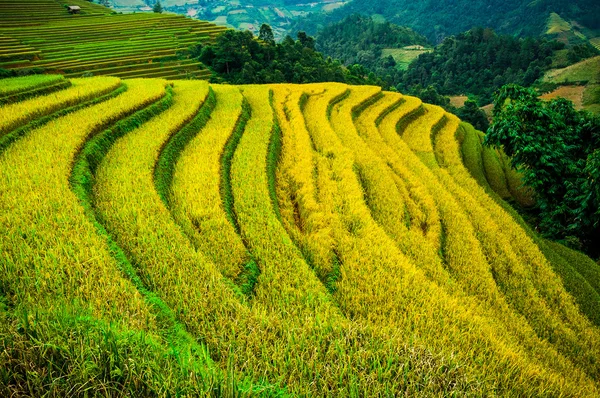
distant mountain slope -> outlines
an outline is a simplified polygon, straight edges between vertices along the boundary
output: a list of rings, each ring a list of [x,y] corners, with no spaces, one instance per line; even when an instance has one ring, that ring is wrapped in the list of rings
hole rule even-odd
[[[330,25],[324,29],[316,36],[317,48],[325,54],[341,61],[347,65],[360,64],[372,70],[382,67],[389,61],[387,57],[383,57],[383,49],[400,49],[406,46],[416,46],[420,48],[428,44],[426,38],[409,28],[397,26],[388,22],[380,23],[372,18],[359,15],[352,15],[337,23]]]
[[[539,35],[548,31],[547,22],[551,14],[555,13],[567,21],[575,21],[582,29],[593,30],[600,29],[600,2],[593,0],[575,0],[567,2],[560,0],[536,0],[532,1],[514,0],[499,1],[441,0],[434,1],[382,0],[376,1],[354,0],[349,4],[328,14],[313,15],[296,22],[292,29],[303,29],[310,33],[314,33],[325,24],[338,21],[351,14],[358,13],[369,15],[377,14],[396,24],[410,27],[425,35],[433,42],[438,42],[447,36],[467,30],[475,26],[491,27],[501,33],[524,35]]]

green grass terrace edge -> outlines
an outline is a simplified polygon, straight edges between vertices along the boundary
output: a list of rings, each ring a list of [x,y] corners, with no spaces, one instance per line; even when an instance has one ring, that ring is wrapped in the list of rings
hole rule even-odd
[[[267,159],[267,169],[268,187],[273,209],[279,221],[282,221],[279,202],[276,191],[276,172],[280,162],[282,147],[282,133],[276,111],[272,113],[274,114],[273,126],[269,143]],[[272,90],[270,90],[270,102],[272,108],[273,106],[274,98],[274,94]],[[302,102],[305,101],[304,96],[300,100],[300,106],[302,110]]]
[[[121,137],[137,128],[146,121],[168,109],[173,101],[172,88],[167,86],[165,96],[151,104],[143,104],[141,108],[111,126],[100,127],[97,131],[81,148],[75,159],[70,178],[71,188],[79,200],[87,217],[107,243],[112,256],[116,259],[121,271],[134,285],[151,307],[155,309],[157,318],[166,330],[164,338],[168,341],[172,351],[173,359],[181,363],[193,364],[193,369],[181,369],[181,378],[190,372],[195,372],[201,374],[201,378],[205,385],[205,392],[209,392],[210,386],[222,384],[223,377],[212,363],[206,348],[192,337],[177,319],[175,314],[159,296],[147,288],[124,252],[116,243],[103,225],[93,203],[95,175],[96,170],[115,142]],[[188,356],[187,361],[181,361],[180,356]],[[190,362],[190,358],[198,359]]]
[[[384,119],[390,114],[396,110],[406,102],[405,98],[401,98],[393,104],[384,111],[376,118],[375,123],[376,127],[379,127]]]
[[[37,75],[31,75],[32,78],[44,78],[47,80],[31,85],[25,85],[4,93],[0,93],[0,105],[16,102],[39,95],[52,92],[61,88],[60,84],[71,83],[61,75]],[[13,72],[9,70],[3,70],[0,74],[12,74]],[[20,77],[9,77],[6,79],[20,79]],[[31,76],[22,76],[26,79]],[[70,86],[70,84],[64,86],[65,88]],[[0,82],[4,80],[1,78]]]
[[[53,120],[84,108],[98,104],[107,100],[113,98],[127,90],[126,84],[122,83],[117,89],[108,89],[106,93],[90,100],[73,106],[61,109],[53,113],[34,120],[23,126],[11,131],[0,137],[0,154],[10,145],[25,135],[30,131],[39,128]]]
[[[10,104],[38,96],[52,93],[69,87],[73,84],[67,79],[60,81],[53,84],[34,88],[30,90],[17,93],[5,96],[0,98],[0,105]]]
[[[411,112],[405,115],[397,122],[396,127],[396,131],[401,137],[409,124],[415,121],[425,113],[425,109],[423,105],[421,105]]]
[[[185,146],[196,136],[209,120],[212,113],[216,105],[216,97],[212,88],[209,88],[209,92],[197,115],[185,126],[176,133],[170,137],[161,149],[153,173],[155,187],[164,204],[171,209],[170,194],[176,164]]]
[[[171,211],[170,195],[176,164],[185,148],[193,138],[197,135],[210,119],[216,105],[216,96],[213,90],[209,86],[209,93],[196,116],[185,126],[172,136],[165,144],[161,150],[154,171],[154,181],[156,189],[164,204]],[[239,293],[248,298],[252,297],[260,271],[256,262],[248,252],[250,259],[244,266],[238,277],[233,282],[235,288],[239,288]],[[238,234],[240,233],[233,207],[233,197],[231,191],[230,177],[231,159],[229,161],[229,169],[224,172],[223,155],[221,161],[221,179],[220,190],[223,206],[228,219]],[[246,123],[250,116],[249,106],[244,102],[242,114],[236,123],[232,137],[239,130],[240,139]],[[229,187],[229,197],[225,191],[224,185]],[[227,152],[228,141],[224,153]],[[234,147],[230,157],[236,149]]]
[[[242,240],[244,246],[248,249],[248,243],[243,239],[234,205],[234,199],[231,178],[231,172],[233,157],[245,130],[246,124],[250,120],[252,113],[251,108],[247,100],[243,97],[242,106],[242,110],[233,130],[225,145],[220,161],[221,166],[220,171],[221,175],[220,182],[220,194],[223,206],[228,220]],[[261,271],[256,260],[248,250],[248,254],[250,259],[243,267],[235,282],[236,285],[241,289],[242,293],[249,297],[253,295]]]
[[[328,121],[329,120],[331,119],[331,114],[335,105],[343,101],[348,98],[351,94],[351,91],[352,90],[348,89],[342,93],[331,100],[328,105],[327,108],[326,113]],[[301,109],[303,108],[303,104],[301,104]]]
[[[351,111],[353,120],[355,120],[366,110],[371,106],[375,104],[385,96],[385,95],[381,90],[363,101],[359,104],[353,107]]]

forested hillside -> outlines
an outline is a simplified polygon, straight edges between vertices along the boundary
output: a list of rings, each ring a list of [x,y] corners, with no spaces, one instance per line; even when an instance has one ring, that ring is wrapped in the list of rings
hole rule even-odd
[[[417,85],[424,87],[433,86],[441,93],[446,95],[465,94],[478,96],[481,104],[491,103],[493,92],[505,84],[512,83],[529,86],[543,76],[544,72],[550,68],[555,50],[562,48],[561,44],[543,39],[528,38],[522,39],[507,35],[498,35],[490,29],[476,28],[447,39],[430,53],[420,55],[414,62],[410,64],[407,71],[403,74],[398,88],[402,91],[410,90]]]
[[[347,5],[328,14],[318,13],[297,21],[290,30],[302,29],[314,34],[318,29],[329,23],[338,21],[349,15],[356,13],[367,15],[381,15],[389,21],[403,26],[407,26],[427,36],[430,41],[439,42],[448,36],[479,26],[492,28],[501,33],[535,36],[546,33],[548,19],[552,13],[557,13],[564,19],[577,21],[579,25],[592,30],[600,29],[600,3],[595,0],[575,0],[571,1],[555,0],[540,1],[516,0],[496,1],[448,0],[426,1],[398,0],[385,0],[373,1],[355,0]]]
[[[270,27],[265,24],[261,27],[258,41],[249,30],[244,32],[230,30],[219,36],[213,44],[198,44],[191,52],[215,73],[214,81],[238,84],[287,83],[339,82],[357,84],[378,84],[382,82],[372,74],[367,73],[363,68],[345,68],[339,61],[323,56],[320,52],[316,51],[314,39],[301,31],[295,40],[288,36],[280,43],[275,42],[273,33]]]
[[[375,21],[372,17],[362,16],[357,14],[348,17],[338,23],[328,25],[315,37],[318,50],[333,58],[338,59],[346,65],[360,64],[372,70],[390,63],[389,58],[382,59],[384,49],[397,48],[413,45],[423,46],[428,44],[427,39],[411,29],[386,22]]]

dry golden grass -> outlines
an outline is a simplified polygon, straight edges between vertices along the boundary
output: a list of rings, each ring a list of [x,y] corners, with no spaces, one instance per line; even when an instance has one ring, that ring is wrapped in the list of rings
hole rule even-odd
[[[458,108],[459,108],[463,107],[465,103],[468,98],[467,96],[450,96],[449,98],[450,100],[450,104],[455,107]]]
[[[586,86],[562,86],[549,93],[544,94],[540,98],[547,101],[552,99],[559,98],[564,98],[573,102],[575,108],[579,110],[583,109],[583,94]]]

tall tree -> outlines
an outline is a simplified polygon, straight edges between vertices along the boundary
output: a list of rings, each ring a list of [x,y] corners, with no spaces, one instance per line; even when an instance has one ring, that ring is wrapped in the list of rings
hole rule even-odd
[[[161,5],[160,1],[158,1],[154,4],[153,8],[153,12],[156,13],[162,13],[163,11],[162,5]]]
[[[525,183],[535,191],[539,216],[539,228],[548,236],[561,239],[584,249],[594,256],[600,255],[600,178],[600,118],[584,111],[576,111],[570,101],[558,98],[547,103],[539,99],[533,90],[514,85],[506,85],[495,95],[494,121],[486,133],[485,144],[502,147],[511,160],[513,166],[522,170]]]
[[[258,39],[266,43],[272,44],[275,42],[274,35],[272,28],[268,24],[264,23],[263,23],[260,28]]]

